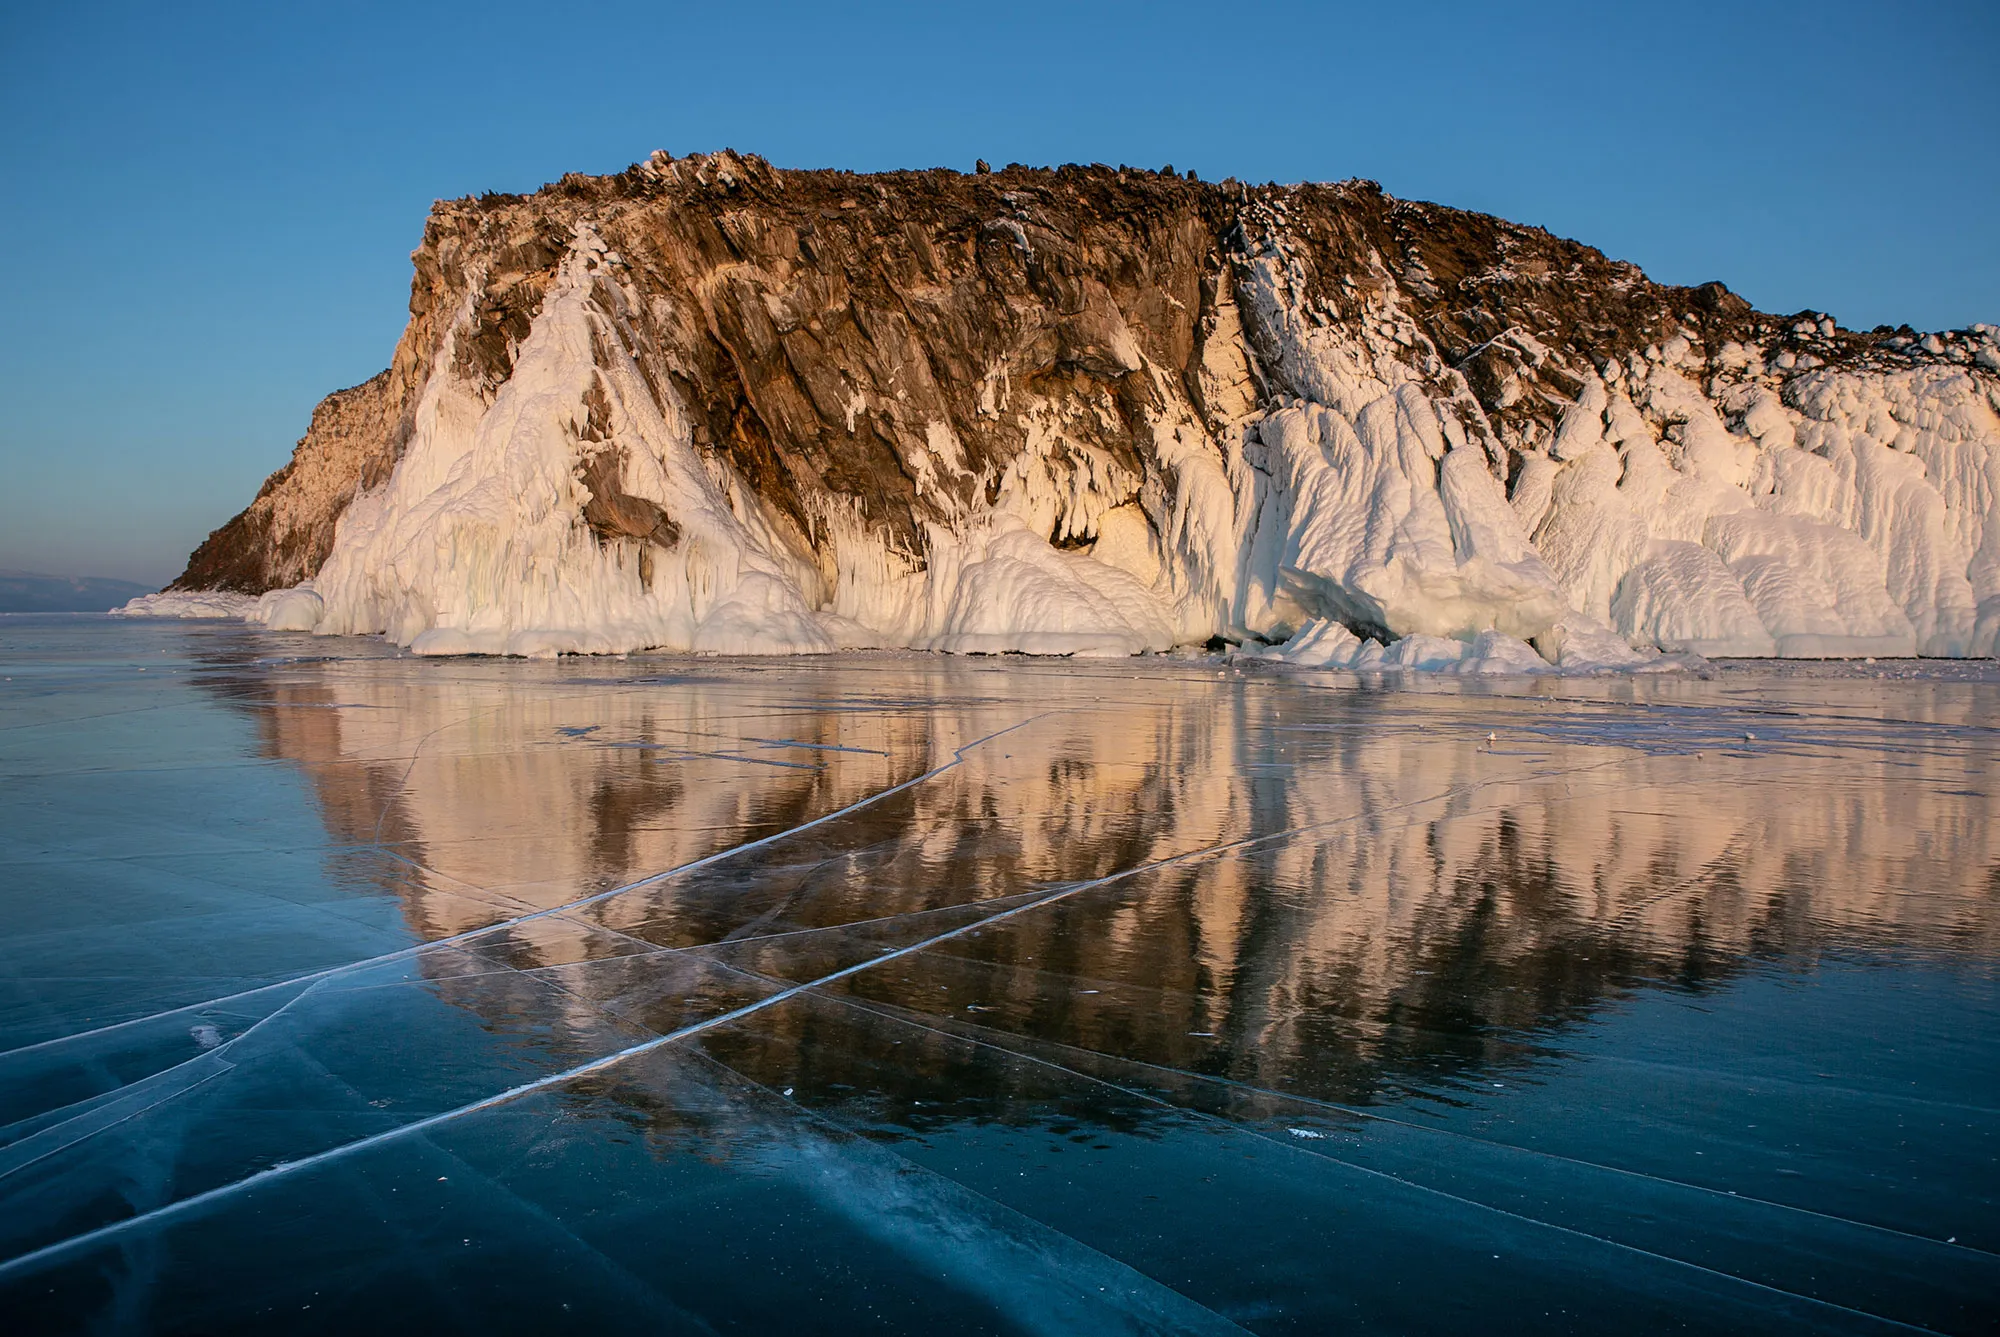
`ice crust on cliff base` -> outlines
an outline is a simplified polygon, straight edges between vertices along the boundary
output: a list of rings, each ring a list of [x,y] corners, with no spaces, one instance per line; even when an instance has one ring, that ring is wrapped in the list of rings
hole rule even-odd
[[[1420,210],[1356,187],[1276,188],[1215,196],[1148,185],[1166,241],[1126,242],[1158,275],[1124,287],[1084,243],[1108,226],[1039,178],[956,202],[976,224],[969,243],[938,222],[874,299],[860,293],[874,259],[820,233],[862,205],[851,196],[801,214],[799,196],[816,177],[725,154],[640,167],[625,193],[572,208],[532,197],[499,235],[490,210],[418,258],[439,272],[392,369],[409,390],[385,477],[358,476],[308,583],[266,596],[251,618],[282,629],[385,635],[423,654],[678,651],[764,654],[874,647],[1119,656],[1224,638],[1294,663],[1470,672],[1646,667],[1668,655],[1994,655],[2000,644],[2000,339],[1986,326],[1919,348],[1718,305],[1712,317],[1594,254],[1552,277],[1546,236],[1496,223],[1495,261],[1456,280],[1457,303],[1491,292],[1496,316],[1543,315],[1545,329],[1513,321],[1470,350],[1444,317],[1447,250],[1382,246]],[[1579,301],[1615,311],[1644,297],[1646,345],[1561,335],[1554,308]],[[875,246],[886,253],[917,228],[877,184]],[[719,230],[669,245],[655,233],[690,221]]]
[[[256,597],[225,590],[207,590],[197,591],[168,590],[136,597],[112,612],[114,616],[159,617],[195,619],[247,620],[255,614],[259,601]]]

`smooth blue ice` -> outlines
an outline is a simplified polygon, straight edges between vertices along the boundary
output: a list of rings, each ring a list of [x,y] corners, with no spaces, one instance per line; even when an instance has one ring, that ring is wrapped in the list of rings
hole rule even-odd
[[[1160,659],[1107,663],[882,655],[792,660],[414,660],[372,643],[270,634],[232,625],[0,617],[0,1311],[8,1331],[608,1330],[842,1332],[1987,1331],[2000,1315],[2000,805],[1994,800],[2000,681],[1989,664],[1726,668],[1715,678],[1469,684]]]

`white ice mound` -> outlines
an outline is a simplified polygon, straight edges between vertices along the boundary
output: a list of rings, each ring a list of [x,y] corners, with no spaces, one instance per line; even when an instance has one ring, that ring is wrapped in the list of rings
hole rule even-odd
[[[1322,404],[1279,410],[1258,427],[1264,464],[1273,478],[1264,522],[1274,527],[1275,584],[1309,615],[1382,629],[1392,635],[1465,636],[1492,627],[1521,638],[1541,635],[1571,610],[1552,574],[1534,551],[1485,459],[1469,445],[1447,449],[1434,407],[1417,386],[1409,383],[1371,402],[1352,420]]]
[[[1252,648],[1245,652],[1250,657],[1261,658],[1314,668],[1355,668],[1364,666],[1363,655],[1373,656],[1366,663],[1379,661],[1381,650],[1380,644],[1363,640],[1342,624],[1329,620],[1318,620],[1310,623],[1283,644]]]
[[[960,574],[941,632],[926,643],[927,648],[962,653],[1018,651],[1037,654],[1121,656],[1173,648],[1175,636],[1160,600],[1128,572],[1073,553],[1059,551],[1015,521],[976,547]]]
[[[294,588],[270,591],[260,597],[255,608],[246,615],[246,620],[280,631],[312,631],[324,615],[324,603],[309,581]]]
[[[1340,623],[1322,620],[1309,624],[1284,644],[1251,649],[1244,656],[1303,667],[1345,669],[1356,671],[1405,671],[1480,676],[1539,674],[1553,671],[1551,664],[1526,642],[1489,628],[1469,641],[1416,633],[1386,644],[1361,639]],[[1573,664],[1569,667],[1596,667]]]
[[[137,597],[111,612],[115,616],[196,619],[244,619],[256,610],[258,597],[218,590],[214,591],[168,591]]]
[[[1630,644],[1709,655],[1815,657],[1994,655],[2000,640],[2000,426],[1993,385],[1963,372],[1816,372],[1791,383],[1788,404],[1764,384],[1714,379],[1712,398],[1674,367],[1640,362],[1614,388],[1592,378],[1546,456],[1530,460],[1515,484],[1514,505],[1534,523],[1533,539],[1576,610],[1611,624]]]
[[[1606,627],[1579,616],[1559,622],[1544,639],[1557,651],[1556,667],[1567,672],[1606,673],[1646,671],[1650,668],[1665,667],[1657,651],[1640,651]]]

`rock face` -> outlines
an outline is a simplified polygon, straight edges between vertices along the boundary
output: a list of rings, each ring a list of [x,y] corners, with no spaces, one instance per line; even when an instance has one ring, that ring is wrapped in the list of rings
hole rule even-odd
[[[235,591],[258,594],[311,579],[332,550],[337,520],[356,491],[381,484],[395,463],[397,445],[408,433],[398,433],[390,386],[392,373],[386,371],[359,386],[330,394],[315,410],[309,430],[295,452],[293,460],[268,478],[251,504],[198,547],[171,589]]]
[[[1995,654],[2000,630],[2000,330],[1853,333],[1814,313],[1771,318],[1717,285],[1667,288],[1587,247],[1482,215],[1391,199],[1372,183],[1256,188],[1111,167],[881,174],[786,171],[728,152],[675,160],[661,153],[619,175],[436,205],[415,258],[410,321],[388,372],[323,402],[292,461],[195,553],[177,588],[262,594],[266,620],[327,633],[384,633],[423,652],[806,651],[865,645],[1119,655],[1223,638],[1319,664],[1635,663],[1653,649],[1725,654]]]

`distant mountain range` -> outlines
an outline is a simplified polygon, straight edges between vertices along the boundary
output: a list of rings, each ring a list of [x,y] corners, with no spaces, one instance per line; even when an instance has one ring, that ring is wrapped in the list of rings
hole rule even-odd
[[[0,613],[47,612],[105,612],[135,597],[152,592],[154,587],[129,581],[91,577],[67,577],[16,571],[0,571]]]

